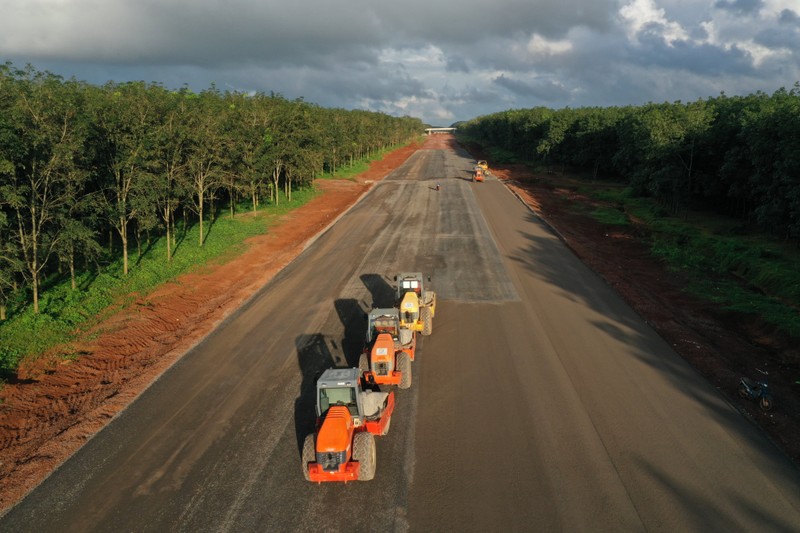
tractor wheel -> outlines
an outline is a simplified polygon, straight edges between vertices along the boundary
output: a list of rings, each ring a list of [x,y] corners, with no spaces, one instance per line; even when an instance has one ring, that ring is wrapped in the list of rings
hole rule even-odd
[[[376,450],[374,436],[367,431],[363,431],[356,434],[354,438],[353,459],[359,462],[360,466],[359,475],[359,481],[369,481],[374,478],[376,467]]]
[[[305,437],[302,454],[302,465],[304,477],[307,481],[310,481],[308,464],[316,461],[315,444],[315,438],[314,434],[310,434]]]
[[[433,325],[433,318],[431,314],[431,307],[423,307],[420,311],[420,317],[423,323],[422,335],[427,336],[432,333]]]
[[[759,401],[759,405],[762,410],[766,412],[766,411],[770,411],[772,408],[772,401],[769,397],[762,396]]]
[[[370,370],[369,363],[369,359],[367,354],[363,352],[360,356],[358,366],[361,371],[366,372]]]
[[[388,434],[391,423],[391,418],[389,418],[381,434],[383,436],[387,435]]]
[[[397,386],[401,389],[408,389],[412,384],[411,361],[408,352],[401,352],[397,359],[397,369],[401,374],[400,382]]]

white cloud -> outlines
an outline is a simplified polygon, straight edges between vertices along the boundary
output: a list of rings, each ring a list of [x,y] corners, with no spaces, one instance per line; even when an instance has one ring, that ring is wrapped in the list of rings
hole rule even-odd
[[[665,10],[656,6],[654,0],[634,0],[630,4],[623,6],[619,12],[626,25],[626,29],[629,39],[636,40],[641,33],[655,33],[661,36],[667,44],[672,45],[675,41],[688,39],[688,32],[677,22],[668,20]]]
[[[538,34],[534,34],[528,43],[527,48],[528,53],[534,56],[551,56],[560,55],[571,51],[573,47],[571,42],[567,40],[548,40]]]

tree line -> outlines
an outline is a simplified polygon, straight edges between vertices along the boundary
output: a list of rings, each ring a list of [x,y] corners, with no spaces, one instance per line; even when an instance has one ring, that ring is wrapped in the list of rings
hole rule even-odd
[[[121,259],[125,276],[130,268],[129,248],[144,235],[166,238],[166,261],[171,261],[177,225],[199,224],[199,246],[204,246],[204,224],[224,208],[232,215],[241,204],[254,211],[264,204],[277,205],[284,199],[291,200],[292,190],[311,185],[322,172],[333,172],[385,148],[404,143],[423,132],[422,121],[408,117],[398,118],[375,112],[323,108],[300,99],[290,100],[275,94],[221,92],[213,86],[201,92],[168,89],[156,83],[132,82],[94,85],[27,67],[20,69],[7,62],[0,67],[0,319],[6,319],[8,298],[23,296],[38,314],[42,280],[69,273],[74,287],[76,269],[98,268],[99,262]]]
[[[735,216],[800,243],[800,84],[796,83],[790,91],[782,88],[771,95],[759,92],[745,96],[721,96],[688,103],[679,102],[603,108],[595,107],[554,110],[542,107],[507,111],[480,117],[458,125],[459,131],[482,144],[503,149],[523,160],[542,165],[549,170],[568,167],[589,173],[593,177],[622,177],[638,195],[652,196],[677,215],[693,208],[712,209]]]

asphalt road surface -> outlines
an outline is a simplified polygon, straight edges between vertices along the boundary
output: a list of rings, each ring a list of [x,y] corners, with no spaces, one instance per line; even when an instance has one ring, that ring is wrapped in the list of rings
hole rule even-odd
[[[2,531],[559,531],[800,531],[800,471],[690,367],[498,181],[469,182],[473,160],[460,151],[419,151],[371,192],[243,308],[182,359],[133,404],[0,521]],[[331,365],[356,365],[369,305],[390,306],[393,295],[390,280],[397,271],[429,272],[439,299],[433,335],[422,340],[414,365],[412,389],[399,391],[390,434],[377,440],[378,466],[374,481],[318,485],[305,482],[301,473],[300,450],[304,436],[313,429],[314,376]]]

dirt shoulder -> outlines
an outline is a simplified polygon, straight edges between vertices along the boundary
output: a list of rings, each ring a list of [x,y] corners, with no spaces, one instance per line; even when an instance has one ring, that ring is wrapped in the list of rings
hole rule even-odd
[[[800,465],[800,386],[794,383],[800,376],[800,370],[795,363],[800,357],[797,340],[789,338],[750,315],[728,311],[683,291],[687,281],[650,255],[647,228],[635,225],[610,228],[587,216],[576,213],[574,203],[585,203],[596,207],[601,204],[575,193],[575,179],[552,174],[538,175],[519,164],[491,169],[494,175],[502,180],[559,234],[561,238],[583,262],[597,273],[685,359],[727,398],[730,403],[761,427],[769,436],[796,464]],[[755,368],[767,370],[769,384],[775,403],[774,409],[767,413],[761,411],[755,403],[738,397],[737,390],[741,376],[758,377]],[[488,157],[477,148],[470,146],[472,153],[483,160]]]

